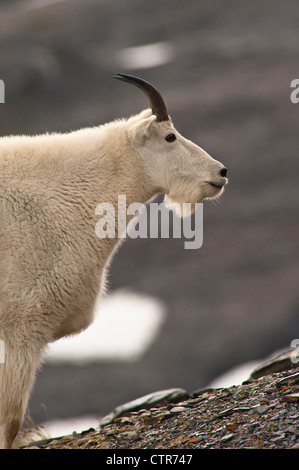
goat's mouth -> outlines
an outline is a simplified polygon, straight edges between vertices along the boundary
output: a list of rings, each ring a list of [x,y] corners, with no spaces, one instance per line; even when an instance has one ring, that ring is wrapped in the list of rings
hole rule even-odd
[[[212,186],[219,189],[223,188],[226,183],[227,182],[221,183],[215,183],[208,181],[205,182]]]
[[[210,198],[214,198],[219,196],[223,193],[225,185],[227,184],[227,180],[225,177],[225,179],[215,182],[209,181],[205,181],[205,182],[208,186],[210,189],[207,188],[207,191],[209,195],[206,197]]]

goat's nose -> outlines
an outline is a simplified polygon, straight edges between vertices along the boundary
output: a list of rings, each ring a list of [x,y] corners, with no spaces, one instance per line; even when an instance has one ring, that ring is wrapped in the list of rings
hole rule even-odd
[[[221,178],[222,177],[226,177],[227,173],[227,170],[224,166],[220,171]]]

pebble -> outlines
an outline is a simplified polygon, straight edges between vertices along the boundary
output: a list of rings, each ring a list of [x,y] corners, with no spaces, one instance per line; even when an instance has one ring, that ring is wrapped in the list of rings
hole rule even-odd
[[[143,411],[141,413],[140,411],[139,417],[145,419],[143,418],[148,418],[152,416],[151,413],[151,412],[141,410]]]
[[[237,428],[237,424],[235,423],[227,423],[226,425],[226,429],[232,431],[236,429]]]
[[[221,440],[222,441],[227,441],[233,438],[235,435],[234,433],[229,433],[231,434],[228,434],[222,437]]]
[[[226,409],[219,412],[219,417],[226,417],[231,415],[232,413],[233,415],[234,408],[232,407],[227,409]]]
[[[117,418],[113,421],[118,422],[121,424],[132,424],[133,422],[132,418],[126,417],[119,417],[121,418]]]
[[[271,438],[270,437],[271,441],[276,442],[281,440],[284,439],[285,435],[283,434],[277,437]]]
[[[299,434],[299,427],[297,430],[295,426],[290,426],[286,428],[285,427],[284,432],[288,432],[294,434]]]
[[[233,411],[238,412],[244,412],[252,410],[254,407],[255,406],[250,407],[246,406],[238,406],[240,407],[235,407],[234,406]]]
[[[255,422],[257,421],[250,423],[246,426],[250,428],[254,428],[258,426],[259,426],[259,422]]]
[[[159,434],[160,431],[154,431],[147,433],[147,437],[153,436]]]
[[[281,401],[283,402],[294,403],[299,402],[299,393],[292,393],[294,394],[289,394],[284,396]]]
[[[121,433],[119,436],[120,438],[131,439],[138,439],[139,436],[137,432],[135,431],[126,431],[128,432]]]
[[[266,405],[259,405],[261,406],[257,406],[255,409],[255,410],[258,414],[262,414],[266,412],[270,409],[270,407]]]
[[[276,393],[276,391],[277,391],[275,387],[270,387],[265,389],[265,393],[270,394]]]
[[[189,405],[194,405],[199,403],[205,399],[203,397],[199,397],[197,398],[189,399],[188,402]]]
[[[272,417],[268,420],[270,421],[273,422],[271,421],[275,421],[279,420],[279,415],[276,415]]]
[[[279,386],[289,385],[289,384],[291,385],[299,383],[299,372],[296,373],[291,375],[290,375],[276,382],[276,386],[281,387]]]
[[[172,408],[168,411],[173,414],[180,413],[184,411],[186,411],[187,408],[182,406],[177,406]]]

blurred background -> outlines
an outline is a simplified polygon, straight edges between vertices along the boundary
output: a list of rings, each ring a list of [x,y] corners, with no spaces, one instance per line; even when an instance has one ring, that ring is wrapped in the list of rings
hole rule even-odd
[[[74,338],[69,346],[54,345],[38,375],[29,406],[30,416],[37,422],[87,416],[103,416],[116,406],[145,394],[166,388],[181,387],[189,392],[207,386],[211,381],[231,368],[250,362],[255,363],[299,337],[299,258],[299,217],[298,210],[299,188],[299,105],[291,102],[291,81],[299,76],[299,9],[296,1],[260,0],[256,1],[220,0],[151,0],[2,0],[0,8],[0,77],[5,83],[5,104],[0,105],[1,134],[36,133],[71,130],[99,124],[136,113],[147,107],[147,100],[137,89],[111,79],[116,72],[132,73],[152,82],[160,91],[177,128],[184,136],[194,141],[227,167],[230,182],[220,202],[204,202],[204,244],[199,250],[186,250],[181,239],[129,239],[120,249],[111,266],[109,280],[110,294],[87,336]]]

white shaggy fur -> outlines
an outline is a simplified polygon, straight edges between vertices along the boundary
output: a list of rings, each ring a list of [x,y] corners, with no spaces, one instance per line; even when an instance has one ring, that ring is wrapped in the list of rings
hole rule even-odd
[[[105,272],[119,239],[98,239],[95,234],[95,227],[98,219],[94,210],[100,202],[109,202],[117,206],[117,194],[124,194],[128,205],[134,202],[147,202],[158,193],[165,193],[169,202],[197,202],[220,195],[227,180],[219,174],[224,165],[213,159],[195,144],[183,138],[174,128],[171,121],[158,122],[149,109],[136,116],[97,127],[84,129],[65,134],[48,134],[37,136],[16,136],[0,138],[0,336],[5,346],[5,362],[0,364],[0,447],[10,448],[21,425],[36,371],[47,343],[84,330],[92,321],[95,302],[105,283]],[[167,142],[164,137],[173,132],[177,138],[174,142]]]

